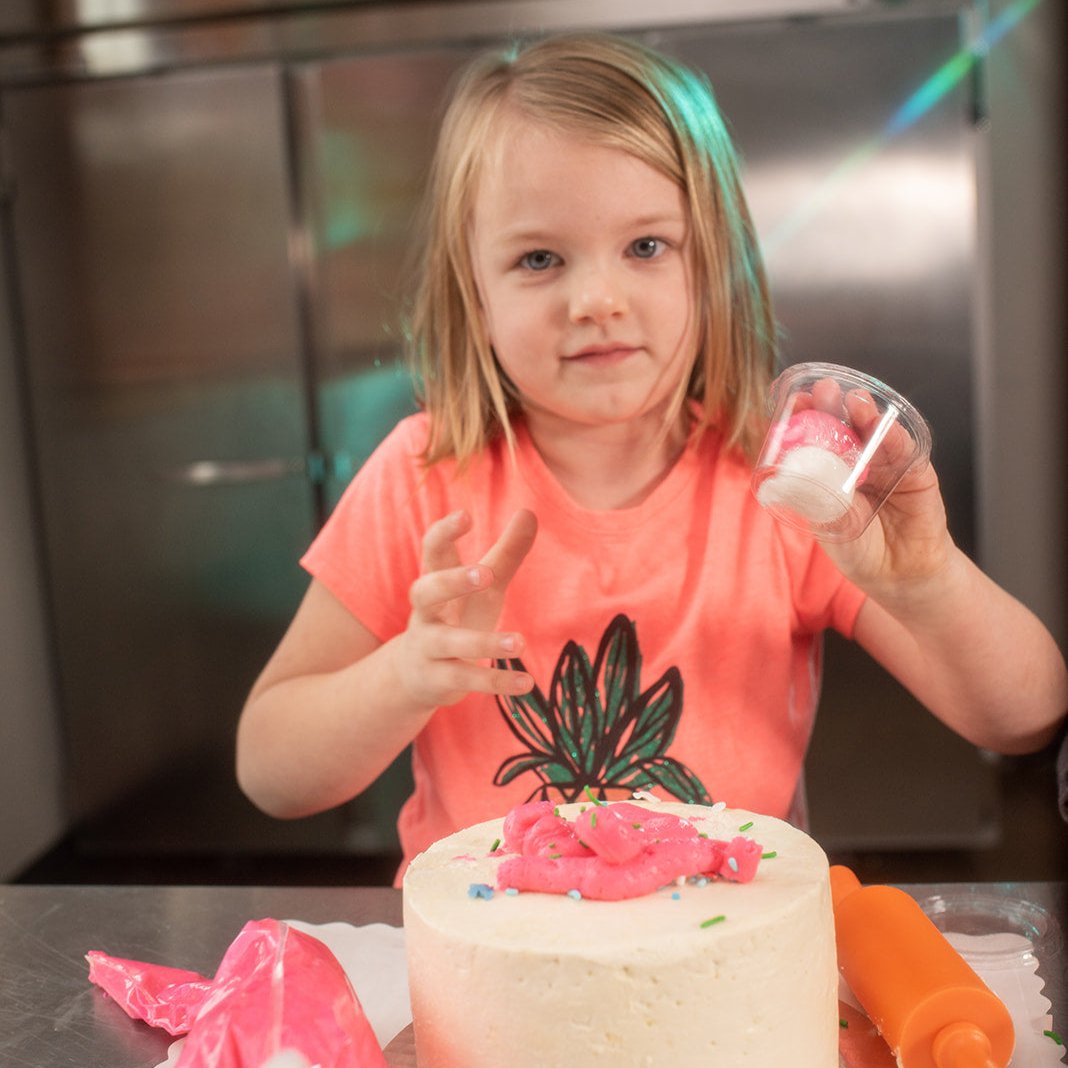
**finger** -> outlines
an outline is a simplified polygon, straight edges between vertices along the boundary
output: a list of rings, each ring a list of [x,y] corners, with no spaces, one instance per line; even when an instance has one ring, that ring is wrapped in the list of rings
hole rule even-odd
[[[424,572],[438,571],[457,566],[462,562],[455,542],[471,529],[472,521],[469,513],[462,509],[447,515],[431,524],[423,538],[422,566]]]
[[[915,448],[913,440],[904,426],[894,420],[894,412],[880,409],[868,391],[857,389],[845,394],[844,403],[848,418],[862,440],[867,443],[877,436],[880,438],[872,462],[894,468],[907,465]]]
[[[463,565],[425,572],[414,581],[409,590],[410,608],[426,617],[432,616],[447,604],[491,586],[494,577],[491,568],[477,564],[468,566]]]
[[[499,590],[506,588],[534,544],[537,533],[537,520],[533,513],[525,509],[521,509],[512,516],[501,535],[481,560],[483,564],[492,568],[496,585]]]
[[[828,377],[817,381],[812,385],[811,392],[812,404],[816,409],[830,413],[840,417],[842,412],[842,392],[841,387],[835,379]]]
[[[464,628],[443,623],[429,625],[421,631],[418,641],[419,656],[431,661],[457,660],[478,661],[491,661],[515,657],[525,649],[525,642],[521,634],[514,632],[501,632]]]
[[[441,705],[454,703],[467,694],[475,693],[512,695],[530,692],[534,686],[534,678],[526,672],[497,667],[488,667],[462,660],[439,661],[428,668],[427,688],[435,694],[434,703]]]

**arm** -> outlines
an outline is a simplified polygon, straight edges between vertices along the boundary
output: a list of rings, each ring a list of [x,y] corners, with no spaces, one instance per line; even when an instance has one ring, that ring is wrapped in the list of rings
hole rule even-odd
[[[426,722],[431,712],[406,701],[395,677],[391,653],[320,583],[313,581],[279,646],[254,685],[242,712],[237,733],[237,780],[250,799],[271,816],[300,817],[331,808],[358,794],[380,774]]]
[[[841,571],[870,595],[856,621],[855,639],[942,721],[976,745],[1006,753],[1020,753],[1039,749],[1051,740],[1068,707],[1068,679],[1064,659],[1048,631],[1031,612],[983,573],[951,540],[935,470],[930,465],[906,475],[869,528],[854,542],[824,546]],[[854,422],[864,422],[854,407]]]
[[[507,585],[533,543],[536,527],[531,513],[520,512],[478,565],[462,565],[454,542],[471,526],[469,517],[457,513],[431,526],[424,542],[423,572],[411,588],[412,613],[406,630],[383,644],[320,583],[313,581],[285,636],[253,687],[241,715],[237,737],[237,777],[242,789],[262,810],[279,817],[301,817],[342,804],[366,788],[422,729],[437,707],[453,703],[469,692],[520,693],[533,686],[528,675],[488,667],[484,661],[520,652],[522,636],[494,631]]]
[[[892,612],[871,597],[864,603],[856,622],[855,637],[859,644],[902,682],[934,715],[973,744],[1006,754],[1031,752],[1050,742],[1068,706],[1068,680],[1063,659],[1048,631],[1031,612],[988,578],[957,549],[954,562],[940,581],[931,583],[927,596],[910,604],[895,601]]]

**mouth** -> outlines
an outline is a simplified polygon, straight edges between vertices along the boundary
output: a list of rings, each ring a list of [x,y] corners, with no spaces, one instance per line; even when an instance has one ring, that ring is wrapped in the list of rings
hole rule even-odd
[[[564,357],[567,362],[598,363],[609,363],[622,361],[639,350],[639,347],[620,343],[605,343],[586,347]]]

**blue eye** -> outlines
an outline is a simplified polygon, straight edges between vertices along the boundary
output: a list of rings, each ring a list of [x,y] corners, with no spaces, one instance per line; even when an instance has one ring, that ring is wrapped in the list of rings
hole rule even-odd
[[[532,271],[539,272],[544,271],[557,263],[557,257],[551,252],[547,250],[541,249],[532,251],[523,255],[519,261],[521,266]]]
[[[644,237],[634,241],[630,246],[632,254],[637,258],[646,259],[655,258],[664,252],[664,247],[663,243],[660,239],[652,237]]]

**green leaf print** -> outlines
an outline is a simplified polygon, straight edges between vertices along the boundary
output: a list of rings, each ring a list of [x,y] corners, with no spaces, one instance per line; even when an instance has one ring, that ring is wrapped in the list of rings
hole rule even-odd
[[[525,749],[503,760],[494,777],[494,784],[503,786],[526,774],[537,781],[528,798],[576,800],[588,786],[604,798],[608,790],[659,787],[679,800],[708,803],[712,800],[695,772],[665,753],[674,738],[682,711],[683,682],[678,667],[671,667],[644,693],[640,688],[641,652],[634,623],[621,613],[609,622],[592,663],[585,649],[574,641],[567,642],[556,663],[547,698],[538,687],[524,696],[497,696],[497,703],[509,728]],[[502,667],[527,671],[520,659],[496,662]]]

